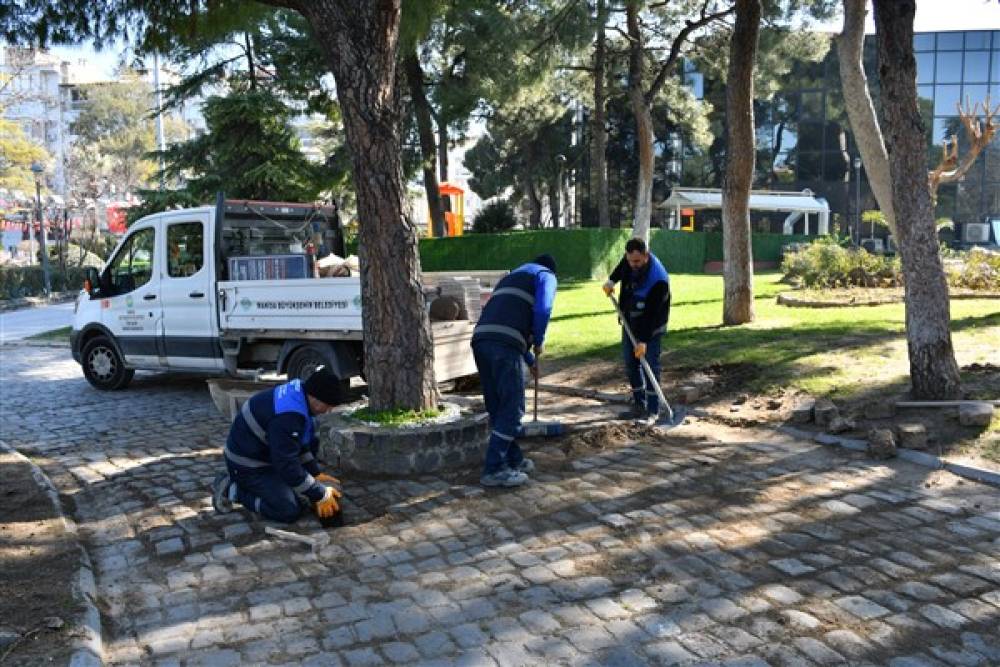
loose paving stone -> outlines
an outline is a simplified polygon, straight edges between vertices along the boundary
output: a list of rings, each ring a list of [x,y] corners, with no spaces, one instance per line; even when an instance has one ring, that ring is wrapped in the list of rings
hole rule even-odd
[[[400,480],[344,479],[346,527],[325,532],[310,515],[286,529],[330,538],[316,553],[264,535],[265,523],[240,510],[221,516],[212,513],[208,485],[222,464],[221,449],[230,424],[215,411],[202,378],[139,372],[127,391],[103,393],[90,389],[64,350],[0,347],[4,440],[37,460],[62,493],[74,498],[73,516],[93,562],[108,664],[434,665],[563,664],[584,665],[704,664],[735,666],[836,664],[1000,665],[996,626],[1000,605],[1000,503],[995,490],[896,460],[881,461],[768,432],[691,422],[672,432],[684,439],[644,440],[576,459],[551,443],[530,443],[538,468],[525,488],[495,492],[435,477]]]

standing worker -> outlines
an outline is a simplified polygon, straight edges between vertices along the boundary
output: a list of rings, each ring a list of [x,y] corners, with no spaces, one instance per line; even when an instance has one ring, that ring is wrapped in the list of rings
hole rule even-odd
[[[655,378],[659,383],[660,367],[661,339],[667,328],[671,299],[669,276],[662,263],[648,251],[646,244],[642,239],[634,238],[627,242],[624,256],[602,287],[606,295],[611,296],[616,282],[621,282],[619,302],[622,313],[637,342],[634,347],[623,327],[622,332],[622,350],[626,373],[631,387],[633,404],[630,410],[619,416],[624,419],[632,419],[647,425],[655,424],[659,417],[659,399],[650,381],[642,371],[640,359],[645,357]]]
[[[303,505],[300,496],[313,505],[320,519],[333,518],[340,510],[338,500],[341,496],[338,479],[320,472],[316,457],[318,442],[315,436],[314,416],[329,412],[340,398],[339,378],[326,367],[321,366],[303,382],[298,379],[254,394],[243,405],[233,421],[223,453],[227,470],[219,473],[212,484],[214,509],[221,513],[230,512],[235,501],[266,518],[290,524],[301,516]]]
[[[555,260],[550,254],[542,254],[530,262],[518,267],[498,282],[484,308],[473,333],[472,346],[490,422],[491,432],[481,480],[481,485],[512,487],[525,483],[534,466],[515,441],[525,410],[525,400],[523,364],[527,363],[533,376],[537,377],[537,357],[543,353],[545,334],[551,314],[557,287]]]

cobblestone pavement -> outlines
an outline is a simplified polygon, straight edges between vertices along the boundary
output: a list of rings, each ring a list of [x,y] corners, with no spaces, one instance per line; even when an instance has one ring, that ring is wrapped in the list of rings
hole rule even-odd
[[[215,516],[207,492],[227,425],[215,412],[201,378],[140,374],[125,392],[99,393],[89,388],[65,349],[0,348],[3,439],[38,461],[69,500],[97,568],[108,661],[113,664],[258,664],[369,665],[399,663],[492,665],[553,664],[860,665],[1000,665],[1000,505],[997,490],[896,461],[888,465],[759,431],[741,431],[697,424],[672,431],[670,439],[566,457],[556,446],[537,454],[541,469],[525,489],[485,493],[465,480],[430,478],[403,482],[346,480],[348,527],[330,532],[331,542],[317,551],[274,540],[243,513]],[[294,529],[322,532],[310,519]]]

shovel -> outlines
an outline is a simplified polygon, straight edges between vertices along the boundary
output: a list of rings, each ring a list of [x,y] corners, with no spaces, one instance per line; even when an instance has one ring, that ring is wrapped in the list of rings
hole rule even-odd
[[[539,422],[538,417],[538,397],[539,379],[540,371],[538,358],[536,357],[534,369],[534,374],[533,421],[526,424],[522,424],[518,432],[518,437],[549,437],[561,435],[566,431],[560,422]]]
[[[659,383],[644,355],[639,359],[641,367],[654,389],[661,404],[666,411],[666,415],[659,420],[658,426],[671,427],[679,425],[684,420],[685,412],[680,406],[676,412],[671,407],[665,396]],[[609,294],[608,296],[614,306],[624,330],[633,346],[637,346],[637,341],[628,324],[627,319],[621,310],[617,301],[613,295]]]

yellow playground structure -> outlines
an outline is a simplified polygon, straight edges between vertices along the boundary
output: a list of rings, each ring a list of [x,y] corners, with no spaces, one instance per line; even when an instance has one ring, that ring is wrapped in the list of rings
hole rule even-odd
[[[438,185],[445,220],[445,236],[450,237],[463,235],[464,227],[464,189],[447,182],[443,182]],[[428,222],[427,231],[427,236],[433,238],[434,234],[433,225]],[[428,221],[430,221],[430,215],[428,210]]]

